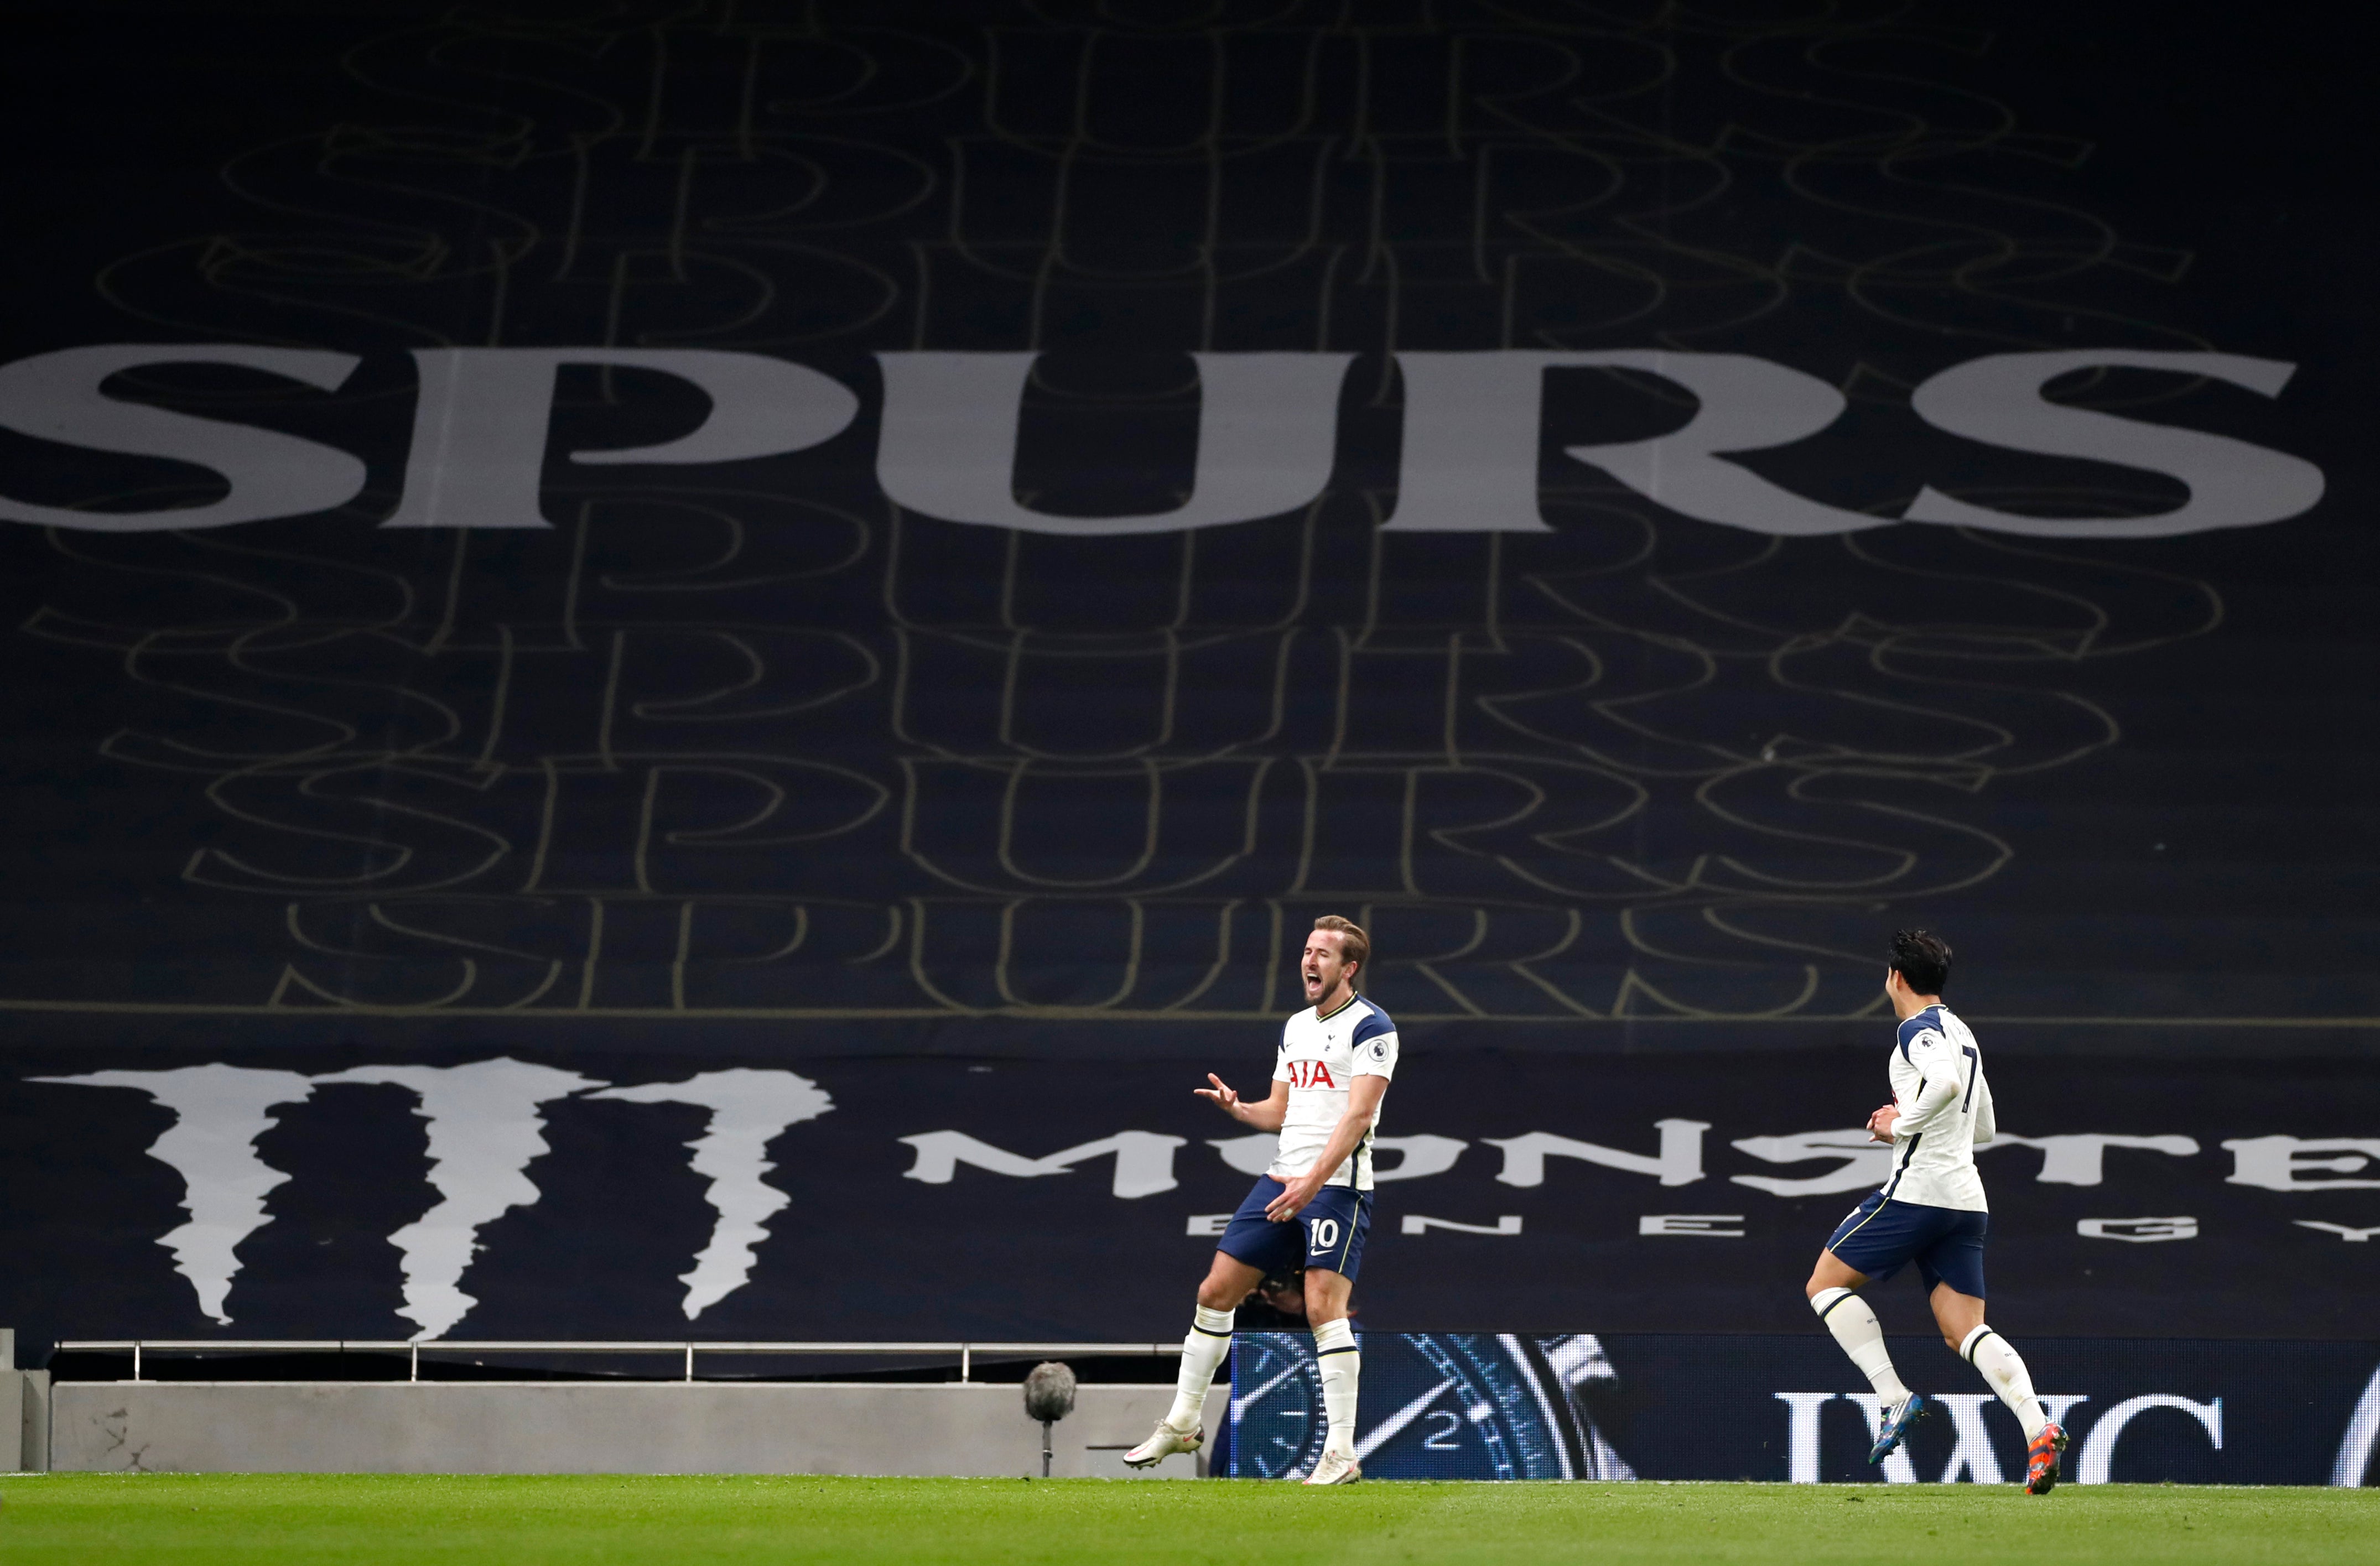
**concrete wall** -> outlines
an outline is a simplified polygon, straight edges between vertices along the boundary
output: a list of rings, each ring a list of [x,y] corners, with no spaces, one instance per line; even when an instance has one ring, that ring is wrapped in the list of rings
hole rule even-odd
[[[50,1373],[0,1368],[0,1472],[38,1472],[48,1468],[49,1402]]]
[[[678,1473],[1017,1476],[1039,1475],[1041,1427],[1024,1414],[1019,1387],[952,1384],[62,1382],[52,1390],[49,1465],[61,1472]],[[1170,1386],[1083,1386],[1075,1413],[1054,1427],[1052,1476],[1126,1476],[1120,1451],[1145,1438],[1172,1402]],[[1209,1391],[1205,1420],[1210,1433],[1221,1427],[1228,1387]],[[1155,1471],[1163,1477],[1196,1477],[1199,1464],[1177,1456]]]

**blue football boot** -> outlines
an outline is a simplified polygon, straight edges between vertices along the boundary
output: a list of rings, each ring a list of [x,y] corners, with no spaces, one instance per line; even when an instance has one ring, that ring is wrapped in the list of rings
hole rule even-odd
[[[1871,1464],[1879,1463],[1899,1448],[1912,1426],[1931,1412],[1932,1406],[1923,1396],[1912,1392],[1907,1399],[1886,1414],[1868,1458]]]

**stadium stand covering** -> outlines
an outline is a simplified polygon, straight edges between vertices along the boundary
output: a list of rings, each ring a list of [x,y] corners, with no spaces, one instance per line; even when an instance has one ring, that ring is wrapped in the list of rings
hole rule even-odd
[[[1213,1236],[1267,1154],[1190,1096],[1208,1070],[1259,1093],[1313,917],[1359,919],[1403,1043],[1358,1324],[1403,1338],[1412,1390],[1502,1375],[1553,1400],[1460,1463],[1795,1469],[1800,1278],[1834,1220],[1881,1176],[1858,1125],[1883,1091],[1885,937],[1925,925],[1958,949],[1949,996],[1991,1051],[2004,1136],[1989,1152],[1995,1295],[2032,1339],[2131,1339],[2104,1391],[2210,1405],[2235,1374],[2208,1339],[2305,1340],[2277,1413],[2313,1432],[2288,1472],[2319,1480],[2365,1390],[2380,1206],[2370,309],[2356,291],[2373,223],[2259,122],[2138,115],[2168,40],[2112,81],[2086,19],[1861,4],[1793,14],[1563,4],[801,5],[326,7],[54,27],[20,151],[0,376],[0,866],[1,1309],[31,1361],[60,1338],[1140,1339],[1175,1331]],[[1693,1334],[1734,1334],[1767,1448],[1694,1458],[1584,1380],[1583,1334],[1616,1388],[1674,1375]]]

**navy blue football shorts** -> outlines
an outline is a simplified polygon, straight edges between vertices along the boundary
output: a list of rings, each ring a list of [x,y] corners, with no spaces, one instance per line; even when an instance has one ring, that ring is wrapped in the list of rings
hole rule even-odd
[[[1371,1219],[1373,1193],[1326,1185],[1292,1222],[1272,1222],[1266,1218],[1267,1207],[1286,1189],[1282,1182],[1261,1176],[1232,1217],[1217,1249],[1270,1275],[1296,1267],[1334,1271],[1353,1281],[1359,1269]]]
[[[1875,1280],[1887,1281],[1913,1259],[1927,1291],[1946,1281],[1957,1292],[1978,1298],[1986,1298],[1983,1260],[1988,1224],[1987,1213],[1889,1200],[1880,1192],[1870,1196],[1840,1223],[1826,1247],[1847,1265]]]

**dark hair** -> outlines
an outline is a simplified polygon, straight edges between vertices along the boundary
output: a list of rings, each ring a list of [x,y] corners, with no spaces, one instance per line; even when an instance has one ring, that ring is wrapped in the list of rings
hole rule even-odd
[[[1948,978],[1952,960],[1951,947],[1938,936],[1924,929],[1896,931],[1891,941],[1888,961],[1890,968],[1899,972],[1913,992],[1923,995],[1941,993]]]

